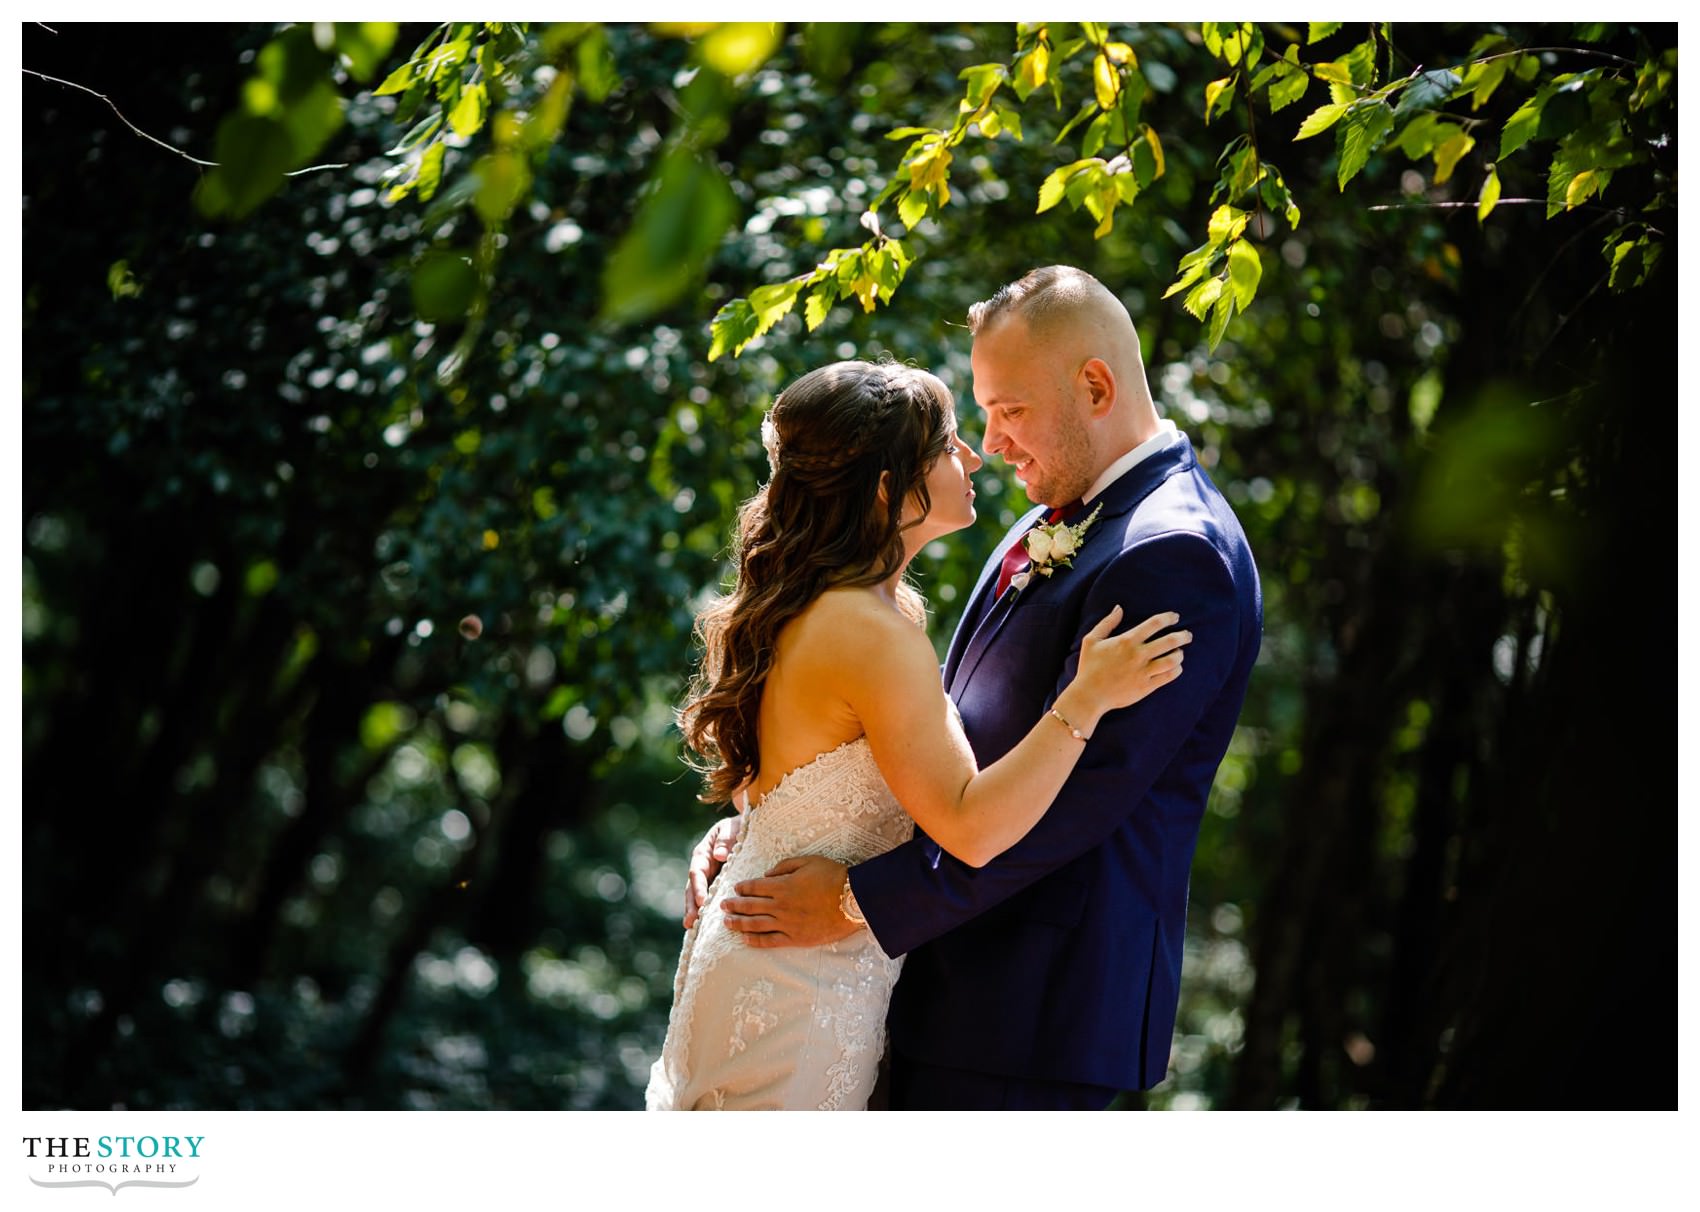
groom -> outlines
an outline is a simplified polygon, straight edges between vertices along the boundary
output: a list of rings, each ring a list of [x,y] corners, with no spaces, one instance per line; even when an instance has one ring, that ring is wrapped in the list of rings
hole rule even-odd
[[[1069,566],[1034,576],[1020,540],[1047,512],[1036,508],[1010,531],[984,568],[951,645],[942,675],[982,769],[1000,757],[1036,724],[1075,674],[1082,636],[1116,604],[1129,622],[1173,610],[1193,636],[1182,677],[1134,706],[1105,715],[1052,807],[1023,840],[981,869],[959,862],[920,832],[904,846],[850,868],[820,856],[786,860],[724,902],[728,924],[755,946],[816,946],[847,937],[864,920],[887,955],[907,957],[889,1012],[892,1109],[1103,1109],[1120,1090],[1149,1088],[1165,1078],[1179,994],[1189,870],[1208,793],[1233,731],[1261,638],[1261,586],[1242,528],[1182,434],[1155,414],[1132,321],[1123,305],[1094,277],[1069,266],[1038,269],[969,310],[974,391],[985,418],[984,453],[1003,457],[1032,499],[1077,523],[1099,510]],[[691,900],[700,902],[721,840],[712,831],[693,859]]]

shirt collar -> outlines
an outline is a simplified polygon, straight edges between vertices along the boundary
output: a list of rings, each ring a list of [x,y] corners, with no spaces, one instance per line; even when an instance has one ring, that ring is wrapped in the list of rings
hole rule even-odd
[[[1185,440],[1172,420],[1164,419],[1159,421],[1158,433],[1134,448],[1110,464],[1082,497],[1082,502],[1088,504],[1120,477],[1147,458],[1177,441]]]

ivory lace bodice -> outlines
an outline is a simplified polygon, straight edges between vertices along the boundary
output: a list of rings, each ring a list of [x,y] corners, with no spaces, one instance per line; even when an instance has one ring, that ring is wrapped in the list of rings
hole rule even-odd
[[[749,812],[742,835],[717,878],[696,924],[686,933],[675,981],[674,1000],[661,1056],[653,1066],[645,1104],[651,1109],[863,1109],[872,1089],[884,1043],[884,1015],[903,960],[888,958],[865,928],[833,945],[809,948],[754,948],[726,927],[721,903],[738,881],[760,877],[783,858],[820,854],[851,865],[890,849],[911,837],[914,825],[885,784],[865,737],[841,745],[788,774]]]

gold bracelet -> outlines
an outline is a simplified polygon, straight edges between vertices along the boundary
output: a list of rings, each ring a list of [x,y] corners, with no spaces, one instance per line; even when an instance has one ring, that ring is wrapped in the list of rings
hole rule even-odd
[[[1076,728],[1053,706],[1049,711],[1049,715],[1055,717],[1070,733],[1074,738],[1083,742],[1089,739],[1086,735]]]

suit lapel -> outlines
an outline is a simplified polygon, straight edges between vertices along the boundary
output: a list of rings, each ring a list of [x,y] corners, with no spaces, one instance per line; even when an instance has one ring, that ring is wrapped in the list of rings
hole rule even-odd
[[[996,611],[998,605],[991,598],[1002,562],[1009,550],[1044,513],[1044,506],[1036,506],[1014,524],[984,566],[953,638],[946,660],[944,674],[947,687],[952,686],[965,655],[986,627],[989,614]]]
[[[1012,614],[1017,602],[1025,592],[1011,589],[990,604],[989,610],[976,629],[959,664],[949,682],[949,692],[954,697],[973,674],[990,643]]]

